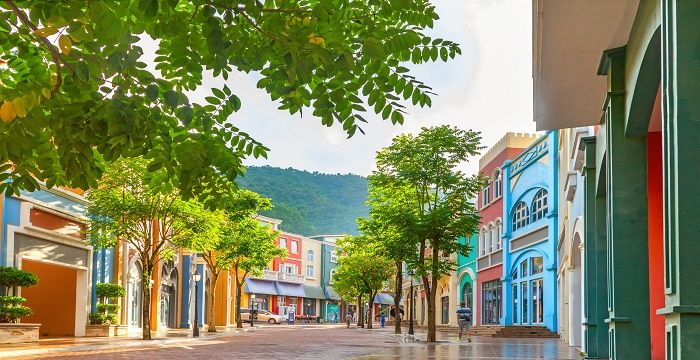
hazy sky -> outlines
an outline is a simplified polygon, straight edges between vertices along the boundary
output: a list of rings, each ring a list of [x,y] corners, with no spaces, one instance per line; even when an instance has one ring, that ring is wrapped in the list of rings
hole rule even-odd
[[[339,124],[329,128],[322,125],[319,119],[306,115],[302,118],[277,110],[278,104],[271,102],[268,95],[255,87],[256,77],[240,75],[227,83],[242,98],[242,110],[231,118],[235,124],[271,149],[268,159],[248,160],[246,164],[285,167],[328,173],[350,173],[368,175],[374,167],[374,156],[377,150],[390,144],[393,135],[407,132],[418,133],[421,127],[445,124],[481,131],[484,146],[492,146],[506,131],[533,132],[535,127],[532,118],[531,37],[531,0],[434,0],[441,19],[436,22],[433,35],[459,42],[464,53],[448,63],[439,62],[419,65],[412,74],[432,87],[439,95],[433,98],[433,108],[411,108],[403,126],[395,126],[377,116],[364,116],[371,122],[363,126],[366,136],[358,132],[352,139],[347,139]],[[477,172],[477,158],[463,169],[470,173]],[[221,85],[214,80],[211,85]]]

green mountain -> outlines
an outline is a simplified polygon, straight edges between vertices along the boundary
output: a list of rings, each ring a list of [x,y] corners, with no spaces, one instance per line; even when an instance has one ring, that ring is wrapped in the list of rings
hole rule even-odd
[[[262,167],[247,167],[247,173],[237,179],[239,186],[257,192],[266,197],[271,198],[274,208],[268,211],[263,212],[263,215],[283,220],[280,228],[285,231],[308,236],[320,234],[358,234],[356,218],[367,216],[368,210],[365,204],[368,186],[366,178],[351,174],[326,174],[296,170],[292,168],[285,169],[266,166]]]

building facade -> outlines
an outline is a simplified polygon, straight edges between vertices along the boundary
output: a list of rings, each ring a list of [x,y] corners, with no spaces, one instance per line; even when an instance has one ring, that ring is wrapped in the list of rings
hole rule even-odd
[[[500,325],[538,325],[547,327],[550,331],[557,331],[557,299],[556,282],[557,254],[556,250],[558,229],[557,209],[558,187],[557,177],[558,165],[558,132],[551,131],[538,139],[513,160],[506,161],[503,167],[504,187],[503,192],[503,208],[504,230],[502,239],[503,257],[503,268],[502,287],[504,303]]]
[[[478,234],[467,237],[462,237],[459,239],[460,243],[469,245],[471,250],[468,256],[464,256],[458,253],[457,267],[456,271],[459,287],[458,298],[455,306],[458,306],[462,302],[475,313],[476,311],[475,307],[477,294],[475,288],[477,284],[477,277],[476,260],[479,252],[478,245]],[[472,316],[472,324],[476,324],[476,316]]]
[[[321,263],[320,276],[320,283],[324,291],[326,298],[320,301],[320,309],[319,314],[324,321],[329,322],[339,317],[343,320],[348,310],[338,294],[332,287],[333,276],[338,265],[338,255],[335,243],[337,239],[343,237],[343,235],[317,235],[309,237],[314,240],[320,242],[321,246],[320,259]]]
[[[477,325],[497,325],[502,324],[503,316],[503,287],[502,283],[504,254],[503,249],[503,234],[504,222],[503,218],[504,208],[503,200],[504,190],[504,177],[503,166],[506,161],[515,157],[536,140],[536,135],[508,133],[485,153],[479,161],[479,173],[488,179],[488,183],[480,193],[477,200],[481,221],[480,230],[478,236],[477,274],[475,311]]]
[[[595,7],[584,1],[560,2],[533,0],[534,86],[535,117],[538,129],[555,129],[598,125],[596,134],[582,139],[584,186],[584,351],[589,358],[634,359],[691,359],[700,357],[700,320],[698,309],[700,290],[697,285],[699,249],[696,236],[700,231],[696,185],[700,169],[695,163],[700,147],[700,124],[697,120],[700,66],[697,50],[700,34],[697,30],[700,13],[698,2],[677,0],[645,1],[626,0],[598,3]]]

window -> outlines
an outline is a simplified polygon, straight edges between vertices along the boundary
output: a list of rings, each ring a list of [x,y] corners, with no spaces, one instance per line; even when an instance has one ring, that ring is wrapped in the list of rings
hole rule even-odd
[[[335,274],[336,270],[337,269],[333,269],[330,271],[329,282],[330,283],[334,282],[333,281],[333,278]]]
[[[298,253],[298,242],[296,241],[291,241],[291,252],[295,254]]]
[[[522,262],[520,266],[521,274],[522,277],[526,277],[529,276],[528,267],[528,260],[526,260]]]
[[[536,257],[532,258],[532,275],[534,275],[539,274],[543,272],[543,258],[541,257]]]
[[[486,233],[485,229],[482,229],[480,232],[480,243],[481,255],[485,255],[487,253],[486,244]]]
[[[501,306],[502,286],[500,280],[494,280],[482,284],[482,323],[492,325],[500,323],[501,311]]]
[[[307,265],[306,268],[306,276],[311,278],[315,277],[315,272],[314,265]]]
[[[277,304],[278,308],[280,307],[284,307],[286,304],[286,297],[284,296],[278,296],[277,299]]]
[[[483,190],[482,191],[482,207],[483,207],[487,206],[490,202],[490,183],[487,183]]]
[[[533,201],[532,208],[532,212],[533,222],[544,218],[548,210],[547,191],[541,188],[536,194]]]
[[[494,199],[498,198],[502,196],[502,182],[503,184],[502,174],[500,170],[496,170],[496,171],[494,175]]]
[[[486,246],[487,253],[490,253],[494,251],[493,245],[492,230],[492,226],[490,225],[488,229],[487,229],[485,233],[486,239]]]
[[[497,249],[501,249],[502,247],[502,234],[503,236],[502,229],[502,225],[501,220],[497,220],[496,225],[497,246]]]
[[[338,258],[337,254],[335,250],[331,250],[330,253],[330,262],[333,263],[337,263],[337,258]]]
[[[462,293],[462,300],[465,304],[466,307],[472,310],[473,310],[473,291],[472,284],[468,282],[467,281],[464,285]]]
[[[513,232],[529,224],[529,209],[527,203],[520,201],[522,202],[517,203],[513,212],[512,224]]]
[[[287,247],[286,239],[284,238],[280,238],[280,243],[279,247],[282,249],[286,249]]]
[[[314,254],[313,250],[308,250],[307,253],[307,261],[312,261],[310,262],[314,261]]]

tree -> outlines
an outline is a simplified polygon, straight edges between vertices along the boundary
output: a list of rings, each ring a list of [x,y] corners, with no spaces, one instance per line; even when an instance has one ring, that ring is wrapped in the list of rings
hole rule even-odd
[[[88,242],[97,248],[109,248],[117,246],[120,240],[128,243],[135,252],[142,265],[142,339],[151,339],[150,327],[151,297],[150,283],[155,266],[161,261],[171,259],[185,236],[205,235],[191,229],[203,222],[202,217],[208,215],[200,205],[182,200],[174,189],[168,192],[158,192],[149,185],[148,176],[159,176],[163,174],[148,174],[148,161],[142,158],[118,159],[107,168],[98,186],[87,194],[90,236]]]
[[[279,232],[272,229],[268,226],[262,224],[257,220],[249,217],[228,222],[223,234],[229,244],[228,255],[231,259],[231,267],[235,275],[236,298],[235,303],[235,320],[237,328],[242,328],[241,313],[241,299],[243,286],[248,276],[258,274],[269,265],[274,257],[286,257],[286,251],[276,246],[275,241],[279,236]],[[253,321],[252,314],[250,320]]]
[[[354,237],[347,235],[337,241],[345,254],[339,258],[339,264],[334,278],[340,276],[341,281],[346,281],[353,284],[356,288],[360,295],[358,299],[358,309],[362,309],[362,301],[363,295],[367,295],[367,301],[369,304],[367,323],[368,330],[372,328],[373,318],[373,302],[376,295],[379,291],[385,287],[388,280],[393,274],[393,266],[392,261],[383,256],[383,252],[380,245],[376,240],[362,235]]]
[[[359,229],[369,237],[376,239],[381,245],[381,250],[385,257],[393,261],[395,269],[394,284],[394,306],[396,310],[395,325],[395,334],[401,334],[401,317],[399,316],[400,300],[402,296],[403,278],[403,267],[404,263],[415,259],[417,254],[418,238],[415,237],[417,233],[413,227],[416,217],[416,211],[415,200],[409,187],[396,184],[389,184],[381,174],[375,172],[369,179],[369,194],[367,204],[370,208],[368,217],[358,219]]]
[[[123,157],[145,156],[150,170],[164,169],[168,176],[161,179],[177,187],[185,200],[195,195],[214,207],[217,195],[230,191],[230,183],[243,172],[242,159],[247,156],[266,157],[269,149],[228,121],[243,106],[229,77],[241,72],[259,75],[258,87],[292,115],[307,109],[325,125],[339,124],[352,137],[369,112],[402,124],[407,104],[431,106],[432,89],[414,77],[405,65],[452,59],[462,52],[456,43],[425,35],[438,17],[430,0],[308,1],[211,0],[61,1],[4,0],[0,5],[0,62],[8,68],[0,73],[0,119],[0,191],[18,194],[20,189],[31,191],[39,188],[38,180],[45,180],[48,187],[64,185],[80,188],[95,187],[103,172],[102,164]],[[212,76],[227,83],[221,88],[209,88],[202,79]],[[196,103],[189,98],[194,93],[207,93],[206,102]]]
[[[478,154],[480,138],[479,132],[467,131],[448,126],[425,128],[416,136],[405,134],[395,137],[390,146],[378,152],[376,159],[379,186],[394,187],[409,187],[415,208],[415,220],[411,227],[418,239],[418,254],[415,264],[416,274],[421,277],[428,299],[428,341],[434,342],[436,333],[435,320],[435,304],[438,278],[454,269],[455,263],[448,258],[456,252],[466,256],[470,250],[468,244],[460,244],[458,240],[460,236],[468,237],[477,230],[479,219],[478,211],[472,201],[482,186],[483,180],[478,176],[467,176],[458,170],[459,166]]]
[[[186,242],[181,245],[201,254],[211,278],[208,296],[208,332],[216,332],[216,317],[215,290],[218,279],[222,271],[228,271],[234,263],[241,249],[236,241],[240,236],[231,236],[231,227],[236,228],[239,224],[244,223],[242,236],[255,235],[246,228],[251,217],[255,215],[258,211],[267,209],[271,207],[270,200],[262,197],[256,193],[248,190],[239,190],[230,198],[228,203],[222,206],[226,210],[209,211],[207,216],[199,217],[204,220],[191,229],[193,235],[182,237]]]

